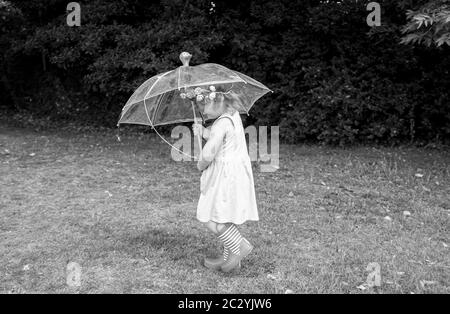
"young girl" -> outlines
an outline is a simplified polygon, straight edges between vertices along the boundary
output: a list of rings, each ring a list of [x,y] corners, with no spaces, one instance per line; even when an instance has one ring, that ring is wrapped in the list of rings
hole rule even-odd
[[[217,92],[215,98],[205,97],[204,113],[210,118],[217,118],[209,130],[197,123],[193,124],[194,135],[202,135],[207,141],[202,150],[197,167],[202,172],[200,188],[201,192],[197,208],[197,219],[201,222],[223,242],[224,248],[223,255],[217,258],[205,258],[204,265],[208,268],[227,272],[240,267],[240,261],[252,251],[253,247],[240,233],[236,225],[240,225],[249,220],[259,221],[256,202],[253,176],[251,164],[247,149],[244,130],[239,113],[235,108],[239,108],[240,100],[232,91],[225,93]]]

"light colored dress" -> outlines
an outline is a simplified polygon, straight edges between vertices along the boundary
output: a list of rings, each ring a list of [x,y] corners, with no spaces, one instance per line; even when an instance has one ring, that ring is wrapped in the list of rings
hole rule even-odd
[[[203,172],[201,176],[201,192],[197,208],[197,219],[202,222],[207,222],[211,220],[218,223],[228,223],[241,224],[249,220],[258,221],[259,219],[256,201],[253,175],[250,158],[248,154],[244,131],[241,118],[236,110],[232,115],[228,113],[222,114],[213,124],[211,128],[214,128],[219,119],[231,119],[233,126],[230,130],[226,132],[224,139],[214,158],[208,167]]]

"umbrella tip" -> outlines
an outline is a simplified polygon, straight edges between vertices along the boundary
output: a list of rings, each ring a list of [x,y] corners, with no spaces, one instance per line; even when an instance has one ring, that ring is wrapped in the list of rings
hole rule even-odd
[[[183,66],[189,66],[189,63],[192,56],[189,52],[182,52],[179,57],[181,61],[183,64]]]

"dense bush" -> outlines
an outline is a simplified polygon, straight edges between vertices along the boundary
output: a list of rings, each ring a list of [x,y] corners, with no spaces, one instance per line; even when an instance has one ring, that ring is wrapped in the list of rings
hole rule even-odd
[[[380,1],[382,9],[382,26],[371,28],[366,24],[366,1],[219,1],[214,1],[215,7],[206,1],[166,0],[156,3],[140,0],[102,0],[80,1],[82,13],[81,26],[72,28],[66,25],[66,1],[21,0],[8,2],[0,1],[0,15],[9,16],[0,25],[9,29],[0,35],[3,75],[0,90],[3,106],[60,119],[81,119],[93,123],[114,126],[122,107],[135,88],[149,77],[179,66],[178,54],[184,50],[193,53],[192,65],[207,62],[215,62],[247,74],[262,82],[275,91],[259,100],[251,112],[250,122],[265,125],[280,125],[281,138],[288,143],[309,140],[343,144],[355,142],[395,142],[444,139],[450,136],[450,78],[448,74],[450,67],[449,47],[445,44],[439,47],[417,47],[401,44],[402,29],[407,22],[406,13],[408,9],[417,10],[428,1]]]

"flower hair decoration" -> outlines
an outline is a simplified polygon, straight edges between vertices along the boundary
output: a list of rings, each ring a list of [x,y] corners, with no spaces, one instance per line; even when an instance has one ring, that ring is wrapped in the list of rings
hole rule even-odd
[[[216,87],[210,84],[209,89],[201,88],[202,87],[191,88],[185,88],[185,92],[180,93],[180,97],[183,99],[187,98],[191,100],[195,100],[199,102],[204,100],[207,98],[211,99],[209,100],[214,100],[219,93],[223,94],[227,94],[231,92],[231,88],[228,92],[222,92],[216,91]]]

